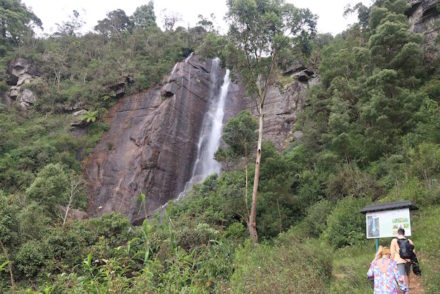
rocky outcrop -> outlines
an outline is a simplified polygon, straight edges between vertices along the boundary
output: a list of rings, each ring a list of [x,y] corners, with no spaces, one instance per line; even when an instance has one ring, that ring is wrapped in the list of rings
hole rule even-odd
[[[264,112],[264,130],[263,137],[265,141],[272,141],[278,151],[282,151],[290,142],[301,138],[303,134],[295,134],[292,132],[293,124],[296,122],[298,113],[304,109],[307,93],[309,87],[319,82],[319,79],[313,70],[309,69],[299,62],[296,62],[283,73],[284,79],[290,79],[292,80],[284,85],[275,85],[268,90]],[[250,103],[249,107],[253,106]]]
[[[11,87],[10,88],[7,101],[10,103],[10,101],[15,101],[19,104],[22,109],[26,110],[31,105],[35,104],[37,97],[30,89],[24,86],[30,84],[34,80],[37,73],[36,69],[32,65],[28,60],[22,58],[18,58],[10,64],[8,70],[8,74],[9,74],[7,82]]]
[[[108,113],[107,121],[110,127],[88,159],[85,171],[89,194],[88,215],[92,217],[115,211],[124,214],[135,224],[141,223],[144,218],[171,200],[176,198],[190,178],[197,151],[197,145],[204,115],[209,105],[212,61],[193,55],[187,62],[181,62],[176,65],[170,76],[165,78],[161,84],[143,93],[122,98]],[[316,74],[302,65],[296,64],[284,73],[284,80],[291,80],[284,86],[274,86],[269,90],[265,106],[265,124],[264,139],[273,141],[278,150],[282,150],[290,141],[303,137],[301,132],[292,133],[292,127],[297,117],[297,113],[303,109],[308,88],[318,81]],[[226,100],[224,122],[246,108],[254,108],[254,104],[245,97],[245,90],[238,81],[230,84]],[[218,92],[225,71],[218,68],[216,88]],[[145,200],[138,196],[142,193],[146,195]]]
[[[187,62],[179,62],[170,77],[165,78],[163,83],[143,93],[123,98],[110,110],[107,118],[110,128],[89,158],[85,170],[85,177],[88,183],[88,192],[89,196],[88,213],[91,217],[114,211],[123,213],[134,223],[139,223],[153,211],[177,196],[191,176],[192,167],[196,154],[198,139],[203,118],[207,109],[210,86],[211,61],[194,56]],[[227,107],[225,119],[243,109],[243,105],[239,105],[240,101],[236,96],[242,92],[233,87],[231,93],[227,99]],[[141,193],[146,194],[145,201],[138,197]],[[224,69],[217,75],[223,77]],[[219,79],[217,87],[223,82]]]
[[[438,8],[440,4],[440,0],[408,0],[411,8],[406,13],[408,17],[410,25],[410,30],[424,35],[424,47],[425,59],[428,63],[434,60],[439,56],[437,40],[440,32],[440,27],[438,23],[440,19],[440,14]]]
[[[87,114],[87,110],[83,109],[71,113],[73,118],[71,124],[72,127],[83,128],[89,125],[90,123],[83,119],[83,116]]]

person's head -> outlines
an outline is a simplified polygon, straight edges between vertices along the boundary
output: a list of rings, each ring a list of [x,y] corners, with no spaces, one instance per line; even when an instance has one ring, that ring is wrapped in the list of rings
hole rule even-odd
[[[379,246],[378,250],[375,256],[375,259],[379,259],[385,256],[388,257],[391,255],[390,249],[387,247]]]
[[[389,248],[387,247],[383,247],[382,252],[382,257],[385,256],[390,257],[391,253]]]
[[[405,235],[405,230],[404,229],[400,227],[397,231],[397,234],[403,236]]]

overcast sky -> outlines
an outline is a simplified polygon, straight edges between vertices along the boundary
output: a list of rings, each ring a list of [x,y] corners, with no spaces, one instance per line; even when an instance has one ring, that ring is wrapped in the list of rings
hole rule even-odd
[[[56,31],[56,23],[60,23],[68,19],[73,10],[77,10],[86,22],[83,31],[87,31],[92,30],[99,20],[104,18],[108,12],[117,9],[123,9],[129,17],[137,7],[148,3],[148,0],[21,0],[43,21],[44,33],[50,34]],[[158,24],[162,25],[162,15],[173,13],[180,15],[182,21],[178,24],[185,27],[194,25],[198,20],[197,16],[200,14],[207,16],[212,13],[216,14],[217,24],[224,33],[227,27],[223,19],[227,9],[226,4],[226,0],[154,0],[154,6]],[[355,21],[355,16],[344,18],[343,15],[344,7],[349,4],[353,5],[360,1],[369,6],[373,0],[287,0],[286,2],[293,3],[296,7],[307,8],[319,16],[318,23],[318,32],[323,33],[331,33],[334,35],[344,30],[347,26]]]

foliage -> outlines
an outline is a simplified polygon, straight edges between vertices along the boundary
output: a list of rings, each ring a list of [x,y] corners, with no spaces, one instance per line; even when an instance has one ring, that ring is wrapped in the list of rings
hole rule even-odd
[[[247,156],[250,149],[255,144],[257,135],[255,132],[257,125],[254,119],[249,111],[242,111],[235,117],[229,120],[224,128],[222,137],[224,141],[232,150],[235,154],[243,156]]]
[[[299,40],[307,40],[315,34],[316,17],[307,9],[298,9],[291,4],[286,4],[282,1],[262,0],[253,1],[241,0],[228,0],[227,4],[229,10],[227,16],[230,20],[230,25],[228,35],[230,42],[226,59],[233,69],[238,72],[243,83],[249,95],[255,102],[258,119],[258,135],[254,179],[251,205],[248,222],[249,233],[254,242],[258,242],[258,236],[256,224],[257,201],[263,138],[264,107],[269,87],[274,84],[274,78],[276,70],[278,51],[287,50]]]
[[[358,212],[362,206],[372,202],[412,200],[420,209],[412,214],[413,238],[423,272],[422,281],[427,293],[438,291],[439,240],[440,170],[439,163],[440,121],[438,69],[424,61],[420,35],[410,32],[405,14],[406,0],[382,0],[369,7],[358,4],[346,12],[357,12],[360,21],[338,36],[314,35],[314,15],[280,1],[228,1],[232,26],[228,38],[215,33],[214,20],[202,16],[195,28],[175,28],[178,17],[169,14],[167,32],[158,29],[152,1],[140,7],[130,17],[121,10],[112,11],[98,23],[96,32],[80,35],[79,30],[82,23],[78,13],[59,26],[56,34],[44,39],[32,39],[31,25],[33,14],[18,1],[3,1],[0,17],[14,24],[0,48],[0,76],[5,76],[9,62],[18,57],[28,58],[39,69],[40,77],[28,85],[39,96],[35,106],[24,113],[11,107],[0,107],[0,237],[7,248],[19,292],[68,293],[178,293],[240,293],[293,292],[370,293],[371,287],[364,274],[374,254],[374,241],[364,241],[364,216]],[[228,147],[217,152],[216,157],[228,164],[225,173],[209,177],[184,199],[168,205],[166,210],[138,226],[132,226],[127,218],[113,214],[81,221],[70,221],[62,226],[57,207],[66,205],[72,176],[81,172],[83,161],[108,127],[103,121],[107,111],[122,94],[138,93],[159,82],[175,63],[193,51],[208,57],[220,56],[225,64],[240,66],[246,62],[243,49],[260,49],[249,61],[253,64],[260,58],[254,72],[235,70],[247,84],[248,92],[255,95],[264,84],[271,49],[277,48],[276,69],[287,69],[297,58],[320,73],[321,83],[309,89],[306,106],[294,126],[305,134],[280,154],[270,142],[263,143],[260,174],[259,203],[256,213],[261,244],[253,245],[246,241],[250,197],[242,157],[255,140],[255,123],[249,113],[241,113],[224,127],[223,138]],[[70,129],[70,112],[78,108],[89,110],[84,118],[92,122],[83,136],[73,135]],[[9,292],[9,279],[4,256],[0,253],[0,292]],[[291,84],[291,78],[280,79],[276,70],[267,85]],[[85,208],[84,200],[81,195],[72,207]],[[291,27],[294,33],[287,38],[281,34]],[[148,197],[140,193],[138,200],[144,204]],[[8,90],[7,82],[1,82],[0,91]],[[246,21],[251,27],[238,25]]]
[[[373,290],[373,284],[365,277],[370,264],[374,257],[374,241],[370,240],[370,241],[361,243],[356,246],[342,248],[337,250],[334,254],[333,261],[333,271],[334,280],[331,285],[329,293],[371,293]],[[389,246],[388,242],[383,246]]]
[[[325,293],[330,279],[331,265],[331,258],[326,249],[320,247],[318,242],[310,240],[305,242],[302,242],[291,234],[287,233],[287,235],[280,236],[280,240],[276,245],[272,246],[262,244],[256,245],[251,245],[248,241],[245,246],[238,249],[234,260],[235,270],[231,278],[231,289],[232,293],[266,293],[270,292],[281,293]]]
[[[268,85],[268,81],[273,73],[271,69],[271,59],[276,57],[277,52],[286,47],[289,47],[297,43],[301,39],[307,39],[315,34],[316,18],[308,9],[300,9],[295,7],[291,4],[285,4],[280,1],[271,1],[267,0],[249,1],[242,0],[236,1],[231,0],[227,2],[229,10],[227,15],[230,21],[230,26],[228,36],[237,51],[230,54],[228,62],[239,72],[248,92],[251,96],[262,95]],[[260,84],[260,90],[257,89],[257,84]]]
[[[38,241],[30,240],[22,245],[15,259],[16,265],[21,274],[27,278],[31,278],[35,276],[40,273],[40,270],[44,263],[45,259],[41,245]]]
[[[423,232],[423,234],[414,234],[412,239],[416,245],[416,251],[418,258],[421,263],[421,267],[423,271],[422,281],[425,286],[425,291],[428,293],[435,293],[440,287],[440,280],[438,273],[440,270],[440,264],[438,261],[440,258],[440,252],[438,246],[438,237],[440,226],[438,215],[440,211],[439,206],[431,208],[426,208],[416,213],[412,220],[414,223],[413,227],[415,232]]]
[[[24,38],[28,35],[33,35],[32,26],[34,25],[42,27],[42,21],[19,0],[1,0],[0,19],[0,56],[3,56],[8,48],[8,45],[16,46],[22,43]]]
[[[140,27],[144,29],[146,29],[152,26],[156,26],[156,17],[154,11],[154,3],[150,0],[147,5],[143,5],[139,7],[137,7],[135,11],[131,17],[132,24],[136,27]]]
[[[332,212],[328,217],[327,222],[327,228],[324,233],[324,238],[328,240],[333,247],[338,248],[350,245],[354,245],[364,239],[365,230],[364,229],[365,221],[364,217],[360,212],[361,208],[367,203],[366,199],[361,198],[359,199],[348,197],[347,198],[340,200],[335,207]]]
[[[0,190],[0,215],[2,216],[0,219],[0,239],[5,246],[16,246],[19,242],[19,233],[18,235],[19,230],[18,226],[17,215],[19,208],[15,205],[9,201],[9,197],[6,196],[3,191]]]
[[[67,203],[67,190],[69,185],[68,178],[60,164],[49,164],[42,169],[37,175],[31,186],[25,191],[30,200],[35,201],[50,212],[55,215],[57,209],[57,205],[61,205]]]

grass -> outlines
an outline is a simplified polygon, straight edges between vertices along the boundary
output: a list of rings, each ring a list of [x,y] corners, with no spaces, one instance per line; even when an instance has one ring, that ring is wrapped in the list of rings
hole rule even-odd
[[[366,274],[370,263],[374,257],[375,251],[375,244],[373,240],[369,240],[359,245],[342,248],[335,251],[333,258],[333,269],[332,274],[333,278],[330,287],[330,293],[372,293],[373,289],[371,282],[367,278]]]
[[[413,235],[412,240],[414,241],[419,261],[421,265],[422,273],[422,285],[424,286],[426,294],[436,294],[440,293],[440,212],[440,208],[438,205],[437,207],[423,208],[414,213],[412,220],[413,225],[412,227]]]

